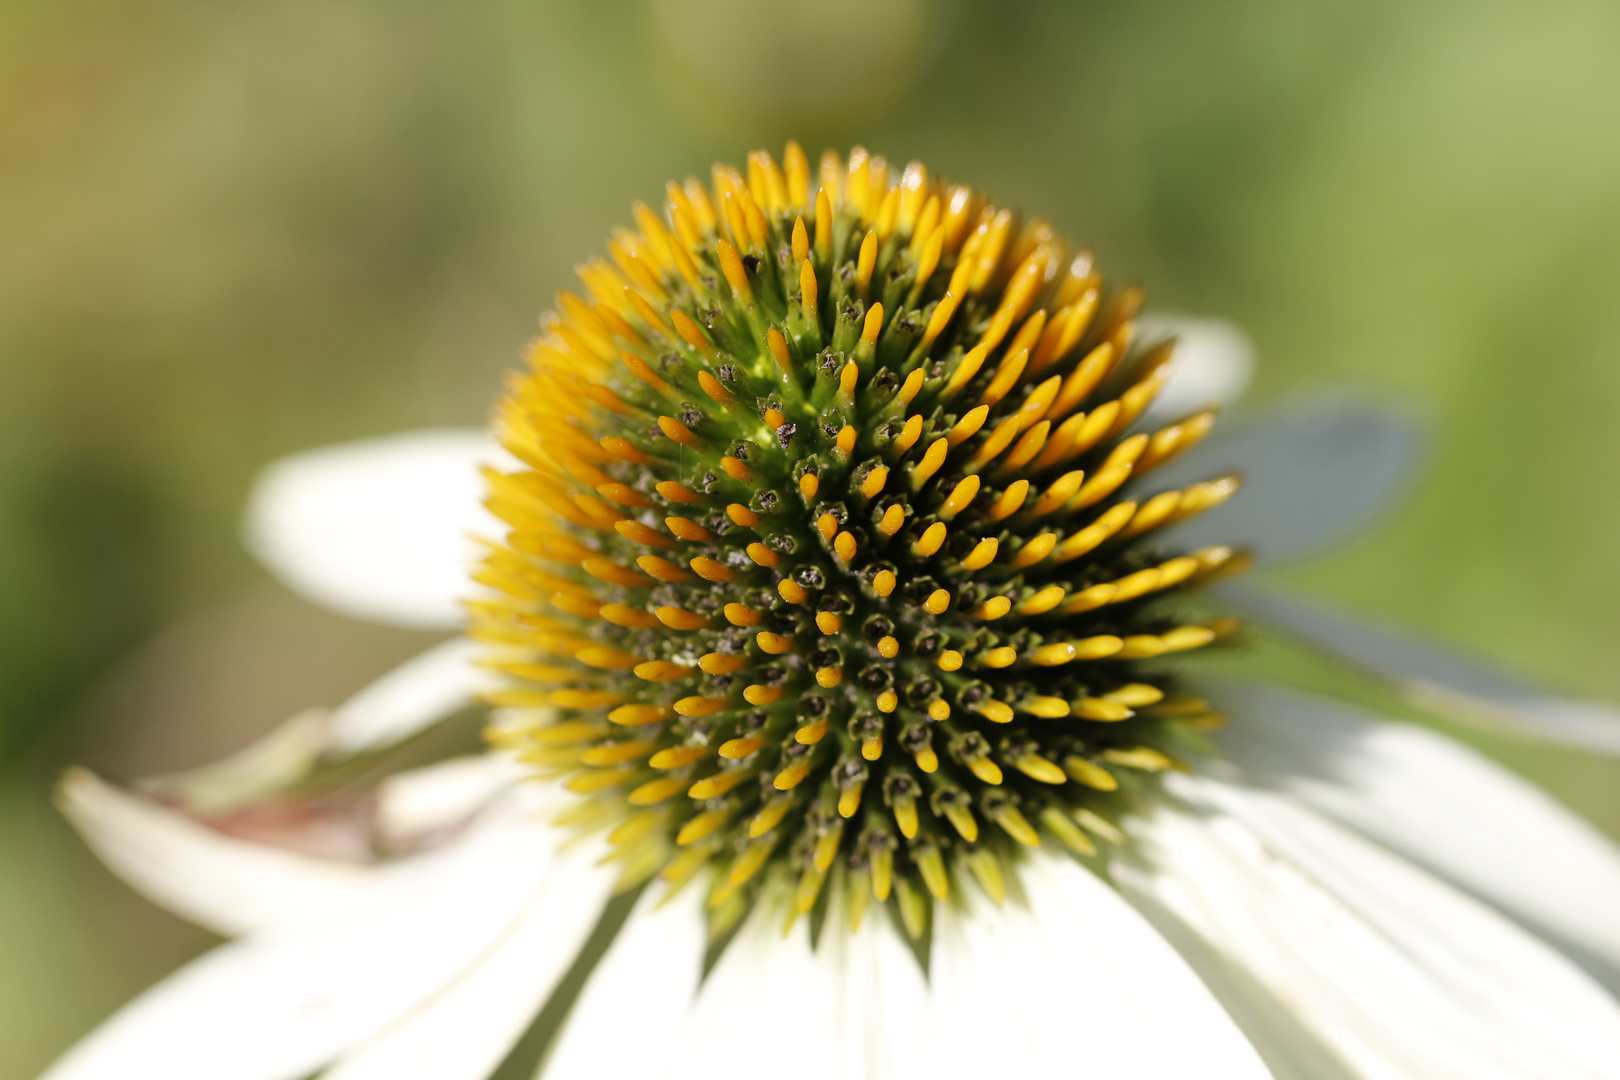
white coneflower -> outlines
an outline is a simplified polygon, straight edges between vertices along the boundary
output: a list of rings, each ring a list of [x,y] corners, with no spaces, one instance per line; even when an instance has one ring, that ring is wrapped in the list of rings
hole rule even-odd
[[[523,1043],[547,1076],[1620,1077],[1620,1010],[1602,986],[1620,983],[1620,856],[1593,831],[1518,780],[1437,736],[1261,686],[1190,681],[1172,658],[1221,643],[1238,625],[1188,594],[1245,565],[1244,552],[1198,532],[1218,525],[1261,552],[1308,548],[1362,517],[1403,473],[1405,430],[1364,409],[1318,409],[1197,446],[1247,374],[1246,344],[1219,323],[1136,321],[1140,289],[1107,291],[1089,253],[913,163],[897,175],[862,150],[811,165],[793,144],[780,165],[766,153],[669,190],[665,216],[644,207],[580,273],[589,298],[565,293],[497,410],[498,440],[444,431],[313,453],[273,468],[257,496],[249,536],[261,556],[307,595],[360,615],[432,625],[456,619],[472,524],[483,534],[465,640],[439,646],[328,715],[308,715],[236,759],[159,785],[175,808],[72,774],[63,804],[110,865],[159,902],[235,938],[136,1000],[57,1063],[51,1078],[479,1080]],[[345,865],[226,837],[206,825],[209,810],[273,793],[325,763],[401,740],[477,698],[492,706],[488,753],[384,781],[370,825],[395,858]],[[1611,750],[1614,715],[1528,696],[1271,594],[1225,588],[1216,594],[1428,696]],[[1209,514],[1237,491],[1239,471],[1259,488],[1248,513]],[[492,518],[475,523],[479,462]]]

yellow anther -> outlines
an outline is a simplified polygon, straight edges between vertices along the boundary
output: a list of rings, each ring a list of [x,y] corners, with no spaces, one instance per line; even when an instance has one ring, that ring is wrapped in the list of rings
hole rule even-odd
[[[937,771],[939,764],[937,754],[930,748],[925,747],[914,754],[914,759],[920,770],[928,775]]]
[[[955,650],[944,650],[938,659],[937,665],[940,669],[948,672],[961,669],[964,658],[962,652]]]
[[[847,564],[855,557],[857,545],[854,535],[846,530],[838,533],[835,537],[833,543],[834,551],[838,558]]]
[[[1069,716],[1072,712],[1069,703],[1062,698],[1047,696],[1034,696],[1019,702],[1018,709],[1045,719],[1058,719]]]
[[[727,620],[735,626],[749,626],[756,625],[764,618],[761,613],[740,603],[733,602],[725,604],[723,612]]]
[[[1102,695],[1105,700],[1114,701],[1130,707],[1141,707],[1156,704],[1164,699],[1164,692],[1156,686],[1143,683],[1129,683]]]
[[[672,533],[681,539],[690,542],[707,543],[714,539],[712,534],[706,529],[687,518],[675,516],[665,518],[665,523]]]
[[[930,718],[936,721],[942,721],[950,717],[951,711],[949,704],[941,700],[936,700],[928,704],[926,711]]]
[[[899,644],[896,638],[890,636],[886,636],[877,641],[876,648],[880,655],[886,659],[892,659],[899,654]]]
[[[905,511],[903,505],[895,504],[888,507],[883,516],[876,526],[879,533],[886,537],[892,537],[903,527],[905,520]]]
[[[897,583],[896,575],[891,571],[885,569],[880,571],[874,576],[872,584],[874,592],[881,597],[886,597],[891,594]]]
[[[795,733],[795,740],[799,743],[805,745],[813,745],[820,741],[827,733],[830,724],[825,720],[818,720],[800,727]]]
[[[751,660],[745,655],[738,654],[733,655],[714,652],[706,654],[699,659],[699,666],[704,672],[713,675],[731,674],[751,666]]]
[[[656,555],[644,555],[637,558],[637,564],[647,575],[660,581],[672,583],[685,583],[692,582],[694,578],[676,564]]]
[[[998,810],[994,815],[997,824],[1022,845],[1033,848],[1038,847],[1040,843],[1038,834],[1017,808],[1009,804]]]
[[[859,376],[859,369],[855,361],[848,361],[840,371],[839,382],[839,393],[846,397],[853,395]],[[850,448],[840,445],[840,449],[847,453]]]
[[[816,615],[815,620],[818,628],[823,635],[831,636],[839,633],[842,627],[842,618],[839,614],[832,612],[821,612]]]
[[[893,810],[897,826],[904,837],[908,839],[915,837],[919,824],[915,801],[911,799],[897,799],[894,803]]]
[[[943,589],[936,589],[924,600],[922,605],[925,611],[931,614],[938,615],[944,613],[949,607],[951,600],[951,596],[949,592]]]
[[[801,493],[806,500],[815,498],[819,490],[819,479],[816,474],[807,472],[800,477],[799,484]]]
[[[779,790],[789,790],[798,785],[808,774],[810,767],[809,763],[805,761],[800,761],[789,765],[778,773],[773,781],[773,786]]]
[[[641,662],[641,658],[635,654],[605,646],[589,646],[574,652],[574,659],[591,667],[613,670],[620,670],[633,668]]]
[[[751,839],[763,835],[775,827],[792,807],[792,800],[788,798],[778,798],[766,804],[756,815],[749,825],[748,833]]]
[[[941,522],[935,522],[928,527],[912,548],[913,555],[924,558],[931,557],[940,549],[948,535],[947,526]]]
[[[655,705],[629,704],[613,709],[608,715],[608,719],[614,723],[624,726],[642,726],[662,722],[673,715],[670,709]]]
[[[992,621],[1004,617],[1011,609],[1012,604],[1010,599],[1005,596],[997,596],[989,599],[973,611],[974,616],[982,620]]]
[[[994,560],[1000,544],[996,538],[987,538],[981,540],[968,555],[963,558],[960,565],[965,569],[972,571],[978,570],[988,565]]]
[[[1056,548],[1058,541],[1057,533],[1041,533],[1024,544],[1018,551],[1011,562],[1013,569],[1024,569],[1042,561]]]
[[[729,583],[735,579],[735,572],[728,567],[707,556],[699,556],[691,559],[689,564],[694,572],[704,579],[714,583],[720,584]]]
[[[614,522],[614,529],[633,542],[660,548],[671,548],[675,546],[673,541],[643,523],[629,519]]]
[[[686,846],[708,835],[725,823],[731,814],[729,810],[720,809],[704,812],[687,821],[677,833],[676,842],[677,846]]]
[[[655,484],[655,490],[668,501],[690,505],[700,505],[707,501],[702,496],[676,481],[661,481]]]
[[[1117,722],[1128,718],[1133,715],[1133,711],[1123,703],[1099,697],[1087,697],[1079,700],[1074,707],[1074,713],[1084,719],[1103,722]]]
[[[719,749],[719,755],[724,758],[734,760],[746,758],[759,750],[766,744],[766,740],[761,736],[755,735],[731,739],[722,744]]]
[[[746,554],[758,565],[768,568],[776,568],[780,562],[780,557],[769,549],[763,544],[756,541],[748,544],[745,548]]]
[[[778,583],[778,591],[780,596],[790,604],[803,604],[809,595],[801,585],[789,578],[782,578]]]
[[[952,825],[963,839],[970,843],[977,840],[979,832],[977,822],[968,807],[964,804],[952,802],[947,804],[943,808],[945,815]]]
[[[690,717],[700,717],[710,715],[726,708],[727,700],[723,697],[690,696],[675,701],[674,708],[679,715]]]
[[[1000,785],[1003,780],[1003,775],[999,767],[987,757],[981,757],[965,762],[972,773],[983,782],[992,785]]]
[[[1114,635],[1099,635],[1075,642],[1076,659],[1083,660],[1099,659],[1115,655],[1122,650],[1124,642]]]
[[[686,780],[672,777],[665,777],[650,781],[632,790],[626,797],[630,804],[638,806],[652,805],[664,801],[682,791],[686,786]]]
[[[744,689],[743,694],[746,701],[757,707],[763,707],[773,704],[783,696],[784,692],[783,688],[779,686],[769,686],[761,684],[752,684]]]
[[[946,436],[949,447],[958,446],[980,430],[988,415],[989,406],[980,405],[974,408],[962,416]]]
[[[702,759],[710,753],[709,748],[696,746],[669,747],[652,755],[648,763],[654,769],[667,770],[681,767]]]
[[[863,783],[855,783],[841,791],[837,805],[837,810],[840,816],[847,819],[853,816],[859,808],[864,787]]]
[[[1015,648],[1008,646],[1001,646],[986,651],[978,657],[977,666],[993,669],[1005,668],[1016,662],[1018,654]]]
[[[844,454],[849,454],[854,450],[857,434],[856,429],[850,425],[846,425],[839,431],[835,441],[837,449]],[[846,365],[846,372],[854,367],[853,363]]]
[[[861,486],[861,492],[863,496],[869,499],[881,493],[887,480],[889,472],[888,468],[884,466],[876,466],[867,476]]]
[[[1014,710],[1005,703],[993,700],[988,700],[975,705],[974,710],[993,722],[998,723],[1010,723],[1014,717]]]
[[[692,798],[700,801],[718,797],[755,775],[752,771],[746,768],[739,768],[721,772],[692,784],[687,793]]]
[[[944,462],[951,446],[947,438],[942,437],[933,441],[926,450],[921,460],[913,467],[910,480],[913,492],[920,491],[929,479],[937,472]]]
[[[884,314],[883,305],[875,302],[868,311],[864,320],[861,344],[870,347],[874,346],[883,326]]]
[[[815,680],[821,687],[830,689],[837,686],[842,682],[843,674],[842,669],[838,667],[822,667],[815,672]]]
[[[989,521],[996,522],[1003,520],[1018,510],[1026,499],[1030,485],[1028,479],[1019,479],[1011,484],[997,499],[986,513],[986,517]]]
[[[693,668],[666,660],[655,660],[638,664],[632,669],[635,675],[643,680],[656,682],[678,680],[686,677],[693,673]]]
[[[761,631],[756,636],[756,643],[761,650],[772,655],[780,655],[786,653],[792,649],[794,643],[792,637],[783,635],[768,631]]]
[[[1067,593],[1063,586],[1051,585],[1042,589],[1018,605],[1017,610],[1021,616],[1031,616],[1045,613],[1053,609],[1062,601]]]
[[[898,694],[892,690],[885,690],[876,697],[876,704],[879,711],[886,714],[894,712],[898,704]]]
[[[980,486],[980,478],[976,473],[965,477],[958,483],[940,510],[940,516],[947,519],[953,517],[967,507],[978,493]],[[1027,482],[1019,481],[1023,483],[1027,486]]]
[[[671,417],[665,416],[659,416],[658,423],[660,428],[668,438],[676,442],[689,447],[697,448],[703,445],[702,440],[681,422]]]

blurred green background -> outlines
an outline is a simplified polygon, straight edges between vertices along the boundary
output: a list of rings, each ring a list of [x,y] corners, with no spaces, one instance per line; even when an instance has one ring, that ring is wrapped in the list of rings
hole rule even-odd
[[[1259,402],[1335,383],[1409,401],[1436,426],[1432,470],[1387,528],[1287,578],[1301,589],[1474,647],[1558,688],[1620,701],[1620,236],[1620,9],[1608,2],[1190,2],[1093,3],[837,0],[792,5],[731,0],[502,0],[456,5],[416,0],[289,0],[249,5],[177,0],[11,0],[0,7],[0,1077],[28,1077],[117,1004],[207,942],[135,897],[97,866],[48,806],[49,784],[74,759],[123,778],[210,760],[305,705],[332,703],[427,640],[322,614],[283,592],[238,547],[236,516],[255,469],[287,451],[418,426],[477,423],[543,306],[636,198],[656,199],[663,181],[795,136],[812,152],[853,143],[969,181],[1093,244],[1113,275],[1144,280],[1157,306],[1236,320],[1259,344]],[[1620,767],[1483,737],[1480,744],[1620,835]]]

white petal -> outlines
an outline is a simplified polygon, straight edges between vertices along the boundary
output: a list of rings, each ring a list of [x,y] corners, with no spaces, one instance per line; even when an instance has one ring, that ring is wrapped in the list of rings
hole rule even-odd
[[[1304,403],[1240,424],[1218,426],[1208,439],[1180,459],[1150,473],[1147,483],[1153,491],[1170,490],[1233,472],[1245,478],[1243,488],[1230,501],[1167,533],[1166,544],[1187,549],[1217,544],[1252,545],[1261,564],[1274,565],[1303,558],[1345,540],[1374,522],[1408,486],[1422,453],[1422,431],[1412,419],[1389,408],[1342,401]]]
[[[177,800],[198,813],[209,814],[229,810],[286,787],[305,776],[330,745],[330,712],[311,708],[299,713],[250,745],[221,760],[195,769],[140,780],[141,790]]]
[[[377,828],[390,843],[399,849],[461,825],[532,771],[505,753],[488,752],[458,757],[387,777],[376,789]]]
[[[324,1074],[321,1080],[481,1080],[493,1072],[520,1037],[576,957],[597,922],[617,876],[617,869],[596,866],[601,851],[594,845],[581,847],[560,858],[528,910],[482,958],[428,1005],[370,1043],[353,1052]],[[637,1038],[644,1033],[638,1021]]]
[[[1473,751],[1435,733],[1412,725],[1386,722],[1339,703],[1251,684],[1223,683],[1214,689],[1220,706],[1236,719],[1220,737],[1222,752],[1254,780],[1284,792],[1427,867],[1553,941],[1614,991],[1620,988],[1620,849],[1599,831],[1529,783]]]
[[[999,909],[981,901],[971,913],[950,909],[940,914],[930,975],[941,1011],[935,1030],[949,1033],[969,1075],[1091,1075],[1147,1080],[1270,1076],[1256,1052],[1181,957],[1112,889],[1071,861],[1040,856],[1029,859],[1019,873],[1030,902],[1027,910],[1010,903]]]
[[[505,529],[482,508],[483,483],[477,466],[511,461],[486,432],[475,430],[437,430],[344,444],[295,455],[273,463],[261,473],[249,498],[243,533],[248,548],[289,586],[312,601],[350,616],[418,627],[455,627],[462,621],[456,600],[469,594],[468,573],[479,552],[470,535],[499,536]]]
[[[402,740],[473,703],[478,694],[501,685],[499,677],[476,662],[485,650],[477,642],[457,638],[437,646],[409,660],[360,691],[334,710],[330,722],[330,747],[342,754],[374,749]]]
[[[1229,963],[1241,968],[1359,1076],[1420,1078],[1613,1077],[1620,1075],[1620,1009],[1579,971],[1508,922],[1395,856],[1303,809],[1272,796],[1203,778],[1173,777],[1169,787],[1201,811],[1191,812],[1162,807],[1138,827],[1153,868],[1118,867],[1116,876],[1128,893],[1144,897],[1144,909],[1197,935]],[[1265,1032],[1249,1032],[1264,1046]]]
[[[100,858],[126,882],[157,903],[194,922],[225,935],[237,935],[277,925],[304,922],[354,907],[368,898],[374,869],[310,856],[225,836],[186,816],[108,784],[82,769],[68,772],[58,790],[58,804]]]
[[[668,1075],[676,1080],[742,1080],[764,1074],[776,1080],[819,1080],[838,1075],[844,1037],[838,1000],[839,978],[829,958],[811,951],[807,920],[799,919],[788,936],[781,935],[782,909],[778,904],[760,903],[731,943],[703,985],[673,1054]]]
[[[706,942],[703,889],[690,887],[661,908],[657,906],[659,887],[649,888],[590,976],[559,1034],[541,1075],[547,1080],[601,1077],[658,1077],[665,1076],[696,997]],[[634,1017],[634,1037],[626,1037],[626,1017]]]
[[[1169,338],[1176,338],[1166,382],[1140,422],[1148,426],[1171,422],[1207,407],[1227,405],[1241,397],[1252,379],[1255,363],[1254,344],[1240,328],[1222,320],[1167,313],[1150,313],[1137,320],[1137,336],[1148,347]]]
[[[1364,620],[1251,585],[1234,585],[1221,588],[1222,599],[1304,642],[1393,683],[1419,705],[1457,719],[1487,724],[1526,736],[1603,754],[1620,756],[1620,708],[1609,704],[1563,699],[1538,691],[1458,652]]]
[[[514,796],[511,813],[494,817],[451,850],[431,879],[382,898],[349,917],[257,935],[213,950],[141,995],[74,1047],[48,1071],[44,1080],[124,1080],[129,1077],[161,1076],[168,1080],[298,1080],[429,1002],[499,940],[528,908],[553,867],[559,834]]]

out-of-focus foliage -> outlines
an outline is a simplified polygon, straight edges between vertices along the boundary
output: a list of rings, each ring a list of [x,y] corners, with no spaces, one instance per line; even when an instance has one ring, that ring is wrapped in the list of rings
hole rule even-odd
[[[970,181],[1096,245],[1107,268],[1145,281],[1160,306],[1235,319],[1259,342],[1262,402],[1335,380],[1413,401],[1438,425],[1437,458],[1416,499],[1378,535],[1291,577],[1296,585],[1496,654],[1527,673],[1586,694],[1620,698],[1620,500],[1620,267],[1620,9],[1599,0],[1512,3],[1031,2],[651,0],[610,4],[549,0],[459,5],[412,0],[305,0],[225,5],[189,0],[14,0],[0,7],[0,757],[0,1075],[28,1076],[121,999],[201,943],[114,886],[42,805],[47,784],[68,756],[133,772],[212,757],[300,703],[330,702],[415,643],[309,612],[289,616],[235,542],[235,515],[253,470],[282,452],[414,426],[477,422],[538,311],[635,198],[656,198],[664,180],[796,136],[812,151],[854,142]],[[1616,832],[1620,828],[1615,768],[1492,742],[1499,752]]]

